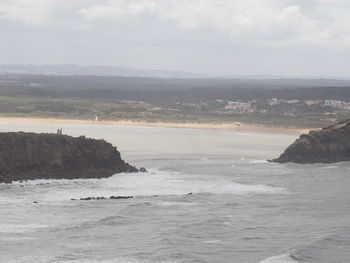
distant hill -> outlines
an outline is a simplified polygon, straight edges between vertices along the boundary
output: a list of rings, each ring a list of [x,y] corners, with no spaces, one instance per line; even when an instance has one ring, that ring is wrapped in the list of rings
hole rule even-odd
[[[162,82],[166,86],[177,86],[178,84],[189,87],[221,87],[226,86],[230,87],[234,86],[239,87],[246,86],[251,86],[268,88],[272,87],[276,88],[319,87],[350,87],[350,78],[329,78],[307,77],[298,77],[296,78],[268,75],[234,76],[197,74],[179,71],[135,69],[121,67],[107,66],[87,66],[70,64],[52,65],[19,65],[0,65],[0,75],[9,75],[7,74],[23,75],[62,76],[109,77],[115,83],[156,83]]]
[[[185,72],[177,71],[157,70],[137,69],[109,66],[86,66],[70,64],[65,64],[63,65],[0,65],[0,73],[30,74],[55,75],[83,75],[106,76],[135,77],[163,78],[178,78],[182,79],[195,78],[204,78],[208,76],[198,74],[194,74]]]
[[[285,99],[299,99],[303,100],[318,99],[333,99],[350,101],[350,80],[329,80],[317,79],[313,80],[297,79],[268,79],[258,80],[236,79],[212,78],[189,78],[185,79],[169,78],[153,78],[109,76],[74,75],[11,74],[0,74],[0,96],[15,97],[19,96],[30,97],[71,98],[133,100],[139,100],[151,103],[186,102],[194,102],[220,99],[249,101],[255,99],[266,99],[270,98]]]

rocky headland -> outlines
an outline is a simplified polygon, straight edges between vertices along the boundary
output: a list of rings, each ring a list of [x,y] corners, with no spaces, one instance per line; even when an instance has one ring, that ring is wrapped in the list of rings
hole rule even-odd
[[[6,133],[0,133],[0,182],[9,183],[13,181],[39,179],[66,179],[89,178],[98,178],[109,177],[116,173],[127,172],[139,172],[137,168],[123,161],[117,148],[111,144],[103,140],[90,139],[83,136],[75,137],[59,134],[44,134],[17,132],[10,132]]]
[[[350,120],[349,120],[327,127],[317,131],[311,131],[307,134],[302,135],[281,154],[278,158],[271,160],[272,162],[283,163],[291,162],[300,164],[323,163],[333,163],[337,162],[350,161]]]

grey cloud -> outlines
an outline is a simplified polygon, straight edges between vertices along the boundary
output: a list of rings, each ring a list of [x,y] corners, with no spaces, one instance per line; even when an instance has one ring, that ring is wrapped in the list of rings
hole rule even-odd
[[[229,75],[251,75],[255,74],[288,75],[350,76],[350,70],[347,64],[350,57],[350,24],[349,17],[350,3],[338,0],[289,1],[285,0],[249,0],[245,1],[219,0],[193,0],[189,6],[189,1],[179,0],[170,1],[138,0],[85,1],[81,0],[66,1],[50,0],[3,0],[0,4],[0,53],[2,64],[24,63],[29,64],[46,64],[69,63],[88,65],[110,65],[150,69],[154,68],[185,71],[208,74]],[[28,3],[33,3],[27,16],[21,17],[28,7]]]

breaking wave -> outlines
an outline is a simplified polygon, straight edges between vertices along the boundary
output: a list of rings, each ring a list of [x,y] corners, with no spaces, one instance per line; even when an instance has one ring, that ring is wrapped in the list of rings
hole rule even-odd
[[[160,195],[164,196],[169,195],[185,195],[189,193],[198,194],[202,193],[211,194],[241,195],[264,194],[283,194],[287,193],[286,189],[278,187],[261,184],[244,184],[235,182],[229,177],[210,176],[186,174],[174,172],[160,171],[156,169],[152,169],[147,173],[138,173],[118,174],[109,178],[99,179],[56,180],[35,180],[22,183],[16,182],[10,187],[20,187],[21,196],[15,195],[12,200],[10,195],[6,190],[0,197],[0,205],[8,202],[19,203],[25,200],[28,203],[33,203],[33,201],[44,202],[61,201],[91,196],[96,197],[102,196],[107,197],[114,195],[141,197]]]
[[[273,256],[259,262],[260,263],[293,263],[300,262],[295,256],[288,254],[285,254],[281,255]]]

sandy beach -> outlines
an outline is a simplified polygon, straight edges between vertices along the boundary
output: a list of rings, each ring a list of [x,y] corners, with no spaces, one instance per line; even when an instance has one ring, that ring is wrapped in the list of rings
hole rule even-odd
[[[258,125],[249,124],[245,124],[237,122],[229,123],[184,123],[162,122],[157,122],[135,121],[125,120],[111,121],[107,120],[99,121],[89,120],[71,119],[37,118],[4,117],[0,117],[0,123],[46,123],[69,124],[80,124],[103,125],[113,125],[130,126],[153,127],[176,128],[208,129],[233,130],[243,131],[264,132],[280,133],[293,134],[300,134],[309,132],[309,129],[302,129],[290,127],[277,127]]]

